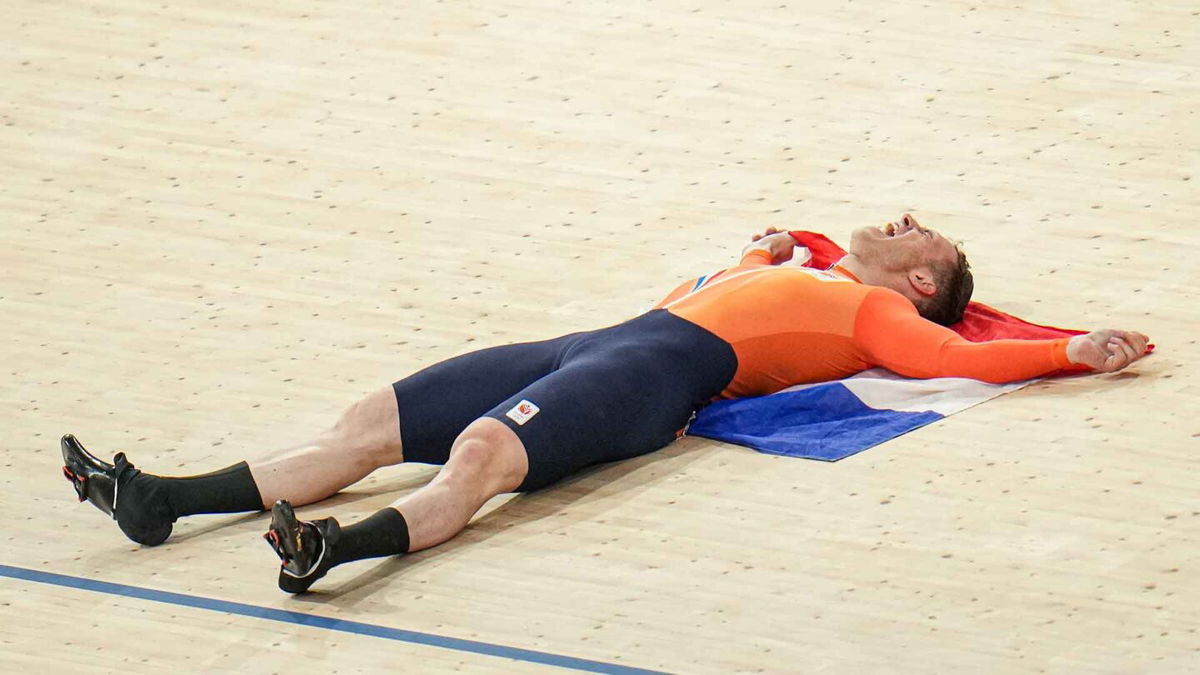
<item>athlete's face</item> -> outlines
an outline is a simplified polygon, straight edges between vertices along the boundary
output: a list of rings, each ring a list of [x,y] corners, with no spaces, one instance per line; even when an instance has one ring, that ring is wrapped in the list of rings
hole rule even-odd
[[[887,272],[905,272],[920,267],[927,267],[932,263],[943,261],[953,264],[958,260],[956,246],[936,231],[922,226],[909,214],[905,214],[900,220],[888,223],[881,227],[865,227],[852,232],[850,252],[866,263]]]

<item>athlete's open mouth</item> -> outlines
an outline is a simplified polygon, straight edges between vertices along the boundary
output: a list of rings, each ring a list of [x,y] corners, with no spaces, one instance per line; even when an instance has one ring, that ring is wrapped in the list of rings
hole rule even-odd
[[[880,227],[881,233],[888,237],[895,237],[906,234],[914,230],[923,231],[915,222],[910,222],[907,218],[899,222],[890,222]]]

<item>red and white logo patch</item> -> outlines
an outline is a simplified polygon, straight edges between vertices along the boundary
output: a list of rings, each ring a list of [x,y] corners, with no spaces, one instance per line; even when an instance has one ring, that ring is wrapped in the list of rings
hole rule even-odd
[[[536,405],[529,401],[523,399],[516,405],[506,413],[506,417],[512,420],[518,425],[523,425],[538,413],[540,410]]]

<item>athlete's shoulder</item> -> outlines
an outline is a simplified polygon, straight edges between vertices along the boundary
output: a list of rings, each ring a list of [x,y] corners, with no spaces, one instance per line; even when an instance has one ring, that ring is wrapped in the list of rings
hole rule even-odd
[[[865,290],[859,309],[860,316],[876,316],[882,319],[894,320],[911,316],[920,317],[914,304],[902,294],[892,289],[879,286],[864,286]]]
[[[868,299],[873,303],[898,306],[915,311],[917,310],[910,300],[900,293],[892,289],[881,286],[873,286],[863,284],[863,288],[868,289],[866,294]]]
[[[930,327],[939,327],[921,317],[917,309],[910,300],[895,290],[883,287],[872,286],[859,305],[855,322],[855,336],[869,340],[871,336],[884,337],[888,340],[894,340],[899,332],[907,334],[913,330],[921,332]]]

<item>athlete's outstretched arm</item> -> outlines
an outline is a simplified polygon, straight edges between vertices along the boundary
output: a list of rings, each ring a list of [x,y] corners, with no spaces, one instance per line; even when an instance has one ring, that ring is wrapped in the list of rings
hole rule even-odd
[[[1111,372],[1125,367],[1145,354],[1148,338],[1137,332],[1108,330],[1073,337],[1050,340],[1000,340],[977,343],[969,342],[948,329],[921,318],[909,301],[898,294],[884,288],[871,293],[860,308],[855,327],[855,340],[873,363],[911,377],[965,377],[996,383],[1020,381],[1068,368],[1090,369],[1102,372]]]

